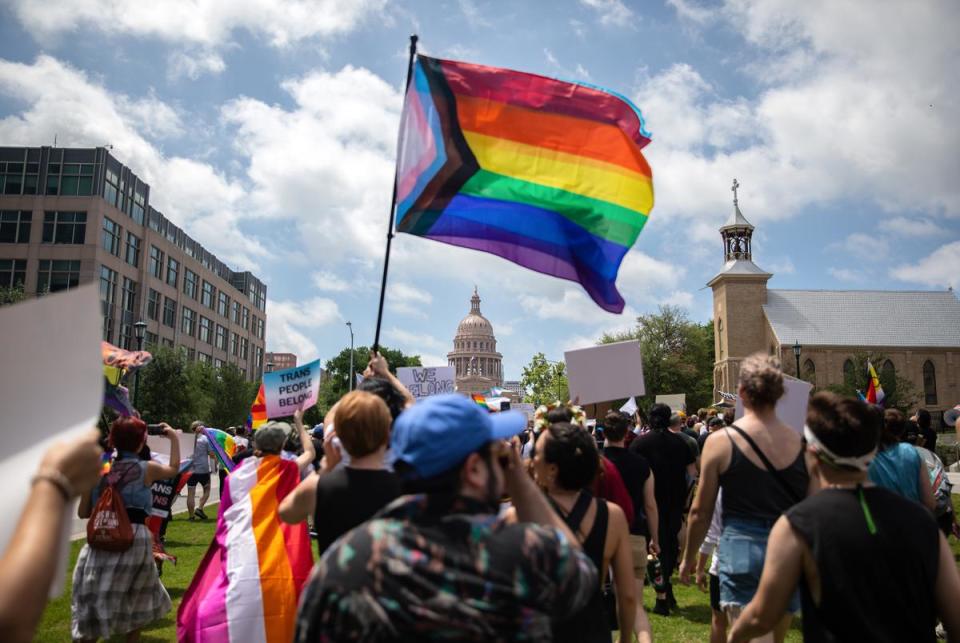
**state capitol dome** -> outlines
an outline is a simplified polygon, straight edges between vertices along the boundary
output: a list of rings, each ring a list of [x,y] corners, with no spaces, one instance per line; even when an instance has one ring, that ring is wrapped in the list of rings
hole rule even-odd
[[[459,322],[453,344],[453,350],[448,355],[448,365],[455,367],[457,390],[464,393],[482,393],[493,387],[502,386],[502,355],[497,351],[496,340],[492,325],[480,312],[480,298],[475,287],[469,314]]]

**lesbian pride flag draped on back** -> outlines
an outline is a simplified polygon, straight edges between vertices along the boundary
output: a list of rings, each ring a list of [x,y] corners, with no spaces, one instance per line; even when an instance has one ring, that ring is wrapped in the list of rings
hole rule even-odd
[[[407,90],[401,124],[397,171],[396,230],[456,245],[492,253],[534,270],[580,283],[597,304],[610,312],[622,312],[624,303],[615,283],[621,261],[638,236],[653,205],[652,173],[640,150],[650,141],[639,112],[627,99],[599,88],[503,69],[417,56]]]
[[[182,642],[267,643],[287,643],[293,639],[298,599],[312,567],[312,557],[306,524],[288,525],[280,521],[277,512],[280,501],[297,486],[300,479],[297,465],[278,456],[245,459],[226,479],[214,539],[183,598],[177,617],[178,640]]]

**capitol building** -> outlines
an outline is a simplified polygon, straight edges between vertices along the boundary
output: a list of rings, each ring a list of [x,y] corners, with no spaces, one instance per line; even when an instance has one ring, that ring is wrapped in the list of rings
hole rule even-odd
[[[484,393],[495,387],[503,387],[502,355],[497,350],[497,342],[491,322],[483,316],[480,309],[481,300],[475,287],[471,302],[470,312],[459,323],[453,344],[453,350],[448,353],[448,365],[455,368],[457,391],[465,394]]]

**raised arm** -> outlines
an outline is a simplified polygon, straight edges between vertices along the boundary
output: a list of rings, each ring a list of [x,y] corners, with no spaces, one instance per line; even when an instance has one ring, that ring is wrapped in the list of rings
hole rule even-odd
[[[60,442],[47,451],[33,480],[33,485],[10,542],[0,561],[0,641],[31,641],[46,604],[58,561],[58,548],[62,535],[66,506],[79,494],[85,496],[99,480],[102,449],[98,446],[99,431],[91,430],[72,443]]]
[[[933,513],[936,508],[936,501],[929,477],[929,473],[926,465],[922,458],[919,458],[919,469],[918,486],[920,499],[921,503],[925,506]]]
[[[367,370],[372,372],[375,377],[387,379],[391,384],[405,399],[405,407],[408,407],[415,403],[415,399],[410,392],[390,370],[386,359],[378,353],[371,353],[370,359]]]
[[[312,472],[312,464],[316,457],[316,451],[312,440],[303,423],[303,411],[298,409],[293,416],[295,426],[298,431],[303,451],[297,458],[297,466],[302,473],[308,466]]]
[[[316,493],[319,474],[315,472],[309,475],[299,483],[297,487],[282,500],[278,509],[278,515],[283,522],[290,524],[299,524],[308,518],[314,511],[316,502]]]
[[[164,480],[176,476],[179,470],[180,462],[180,446],[177,432],[166,423],[160,423],[164,428],[164,434],[170,441],[170,457],[167,465],[152,461],[147,463],[147,468],[144,480],[145,484],[149,485],[158,480]]]

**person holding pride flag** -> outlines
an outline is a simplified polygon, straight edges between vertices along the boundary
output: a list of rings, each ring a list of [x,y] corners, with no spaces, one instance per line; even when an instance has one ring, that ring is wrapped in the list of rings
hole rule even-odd
[[[292,641],[297,604],[313,562],[306,522],[288,526],[280,522],[277,510],[283,500],[300,482],[302,468],[312,462],[315,453],[301,422],[302,412],[298,411],[294,418],[301,429],[305,452],[294,461],[281,457],[281,452],[292,427],[284,422],[267,422],[253,434],[254,456],[245,459],[226,477],[214,539],[184,596],[178,612],[177,625],[178,640],[184,643],[254,641],[275,643]]]

